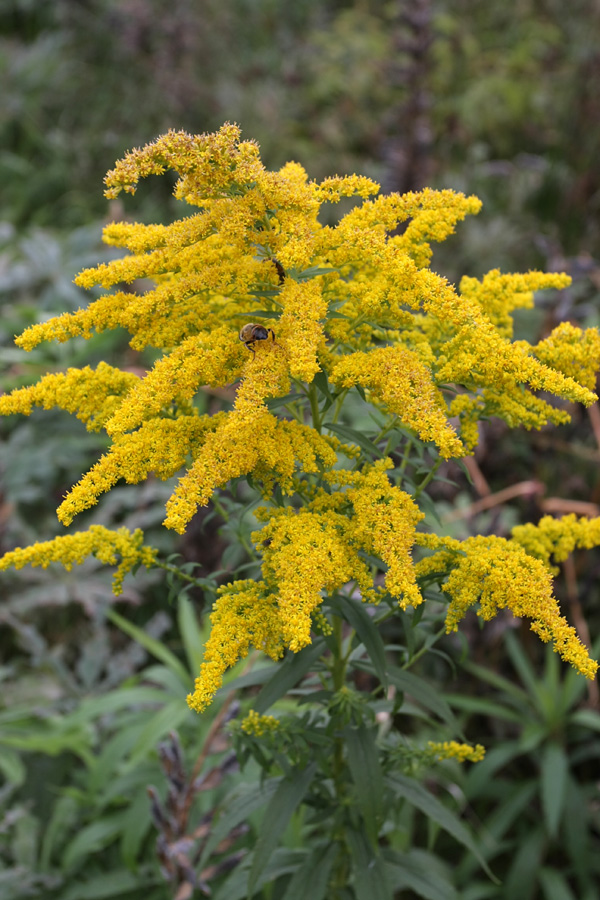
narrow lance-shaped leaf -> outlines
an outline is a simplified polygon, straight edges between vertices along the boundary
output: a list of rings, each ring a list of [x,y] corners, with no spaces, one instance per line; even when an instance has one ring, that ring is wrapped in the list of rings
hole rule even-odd
[[[367,728],[364,724],[357,728],[347,727],[343,733],[349,768],[355,788],[357,805],[364,821],[366,835],[372,848],[376,851],[383,810],[383,781],[378,751],[375,741],[375,730]]]
[[[390,774],[386,776],[385,783],[396,795],[402,797],[408,802],[417,808],[451,835],[471,852],[477,859],[490,878],[498,883],[467,828],[456,816],[414,779],[398,774]]]
[[[266,810],[261,826],[260,834],[255,846],[252,865],[248,881],[248,897],[251,897],[257,881],[281,839],[283,833],[291,817],[301,802],[309,787],[316,770],[316,763],[312,763],[294,777],[282,779]]]

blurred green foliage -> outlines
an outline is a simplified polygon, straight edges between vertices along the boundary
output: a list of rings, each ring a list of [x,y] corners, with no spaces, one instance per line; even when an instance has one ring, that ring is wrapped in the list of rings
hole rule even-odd
[[[12,336],[34,321],[89,302],[70,281],[81,268],[101,258],[100,221],[127,216],[150,221],[179,215],[166,180],[151,182],[123,208],[102,199],[102,177],[123,153],[171,127],[210,132],[229,119],[258,141],[269,169],[296,158],[313,177],[357,171],[381,180],[385,190],[452,187],[481,196],[485,210],[436,252],[436,267],[453,279],[491,269],[566,269],[576,278],[572,288],[518,320],[522,334],[532,341],[566,318],[587,326],[600,324],[600,171],[596,162],[600,133],[600,7],[592,0],[523,0],[517,5],[473,3],[469,0],[228,0],[81,0],[4,0],[0,5],[0,185],[1,376],[5,390],[35,380],[40,372],[116,358],[145,369],[153,360],[132,351],[119,333],[43,346],[26,358],[12,346]],[[202,753],[211,719],[191,715],[181,700],[197,667],[203,632],[186,597],[172,608],[154,575],[125,583],[130,642],[113,616],[109,577],[93,561],[75,573],[19,572],[7,579],[0,612],[2,702],[0,708],[0,898],[172,898],[158,867],[184,885],[175,838],[165,846],[158,806],[168,809],[169,755],[169,730],[178,729],[188,772]],[[480,650],[487,668],[463,660],[460,644],[448,640],[434,665],[418,673],[444,691],[465,729],[489,747],[487,759],[465,773],[452,766],[431,776],[441,797],[481,830],[486,857],[502,886],[483,879],[472,856],[430,824],[426,851],[406,851],[426,830],[425,818],[412,808],[401,811],[407,846],[389,849],[415,881],[397,883],[398,896],[452,897],[447,876],[451,868],[463,900],[597,900],[600,825],[594,769],[600,751],[598,701],[573,673],[561,673],[556,656],[514,641],[508,625]],[[65,491],[98,455],[102,440],[65,415],[45,414],[1,422],[1,549],[53,536],[60,530],[53,511]],[[587,416],[577,412],[571,426],[557,433],[515,434],[490,423],[476,459],[492,491],[525,479],[539,479],[549,496],[600,503],[599,452]],[[203,573],[245,571],[240,541],[253,525],[236,517],[234,503],[209,511],[178,546],[160,528],[160,511],[170,486],[151,482],[140,492],[120,487],[95,510],[94,521],[145,528],[151,543],[203,565]],[[451,525],[461,536],[478,530],[504,534],[516,519],[536,520],[543,510],[536,494]],[[234,802],[244,803],[257,840],[260,802],[234,780],[228,800],[219,784],[193,803],[184,827],[192,829],[223,799],[224,823]],[[575,560],[575,573],[592,635],[600,633],[599,559]],[[465,475],[453,469],[433,486],[439,514],[468,504],[477,496]],[[284,880],[302,854],[302,822],[291,822],[288,856],[275,854],[270,865]],[[560,578],[556,588],[565,602],[573,595],[573,584]],[[466,672],[480,680],[477,695],[469,695]],[[149,783],[158,786],[154,807],[145,790]],[[204,598],[194,589],[189,595],[199,610]],[[350,426],[369,433],[358,414]],[[163,835],[162,854],[155,849],[156,834]],[[207,395],[209,405],[228,400]]]

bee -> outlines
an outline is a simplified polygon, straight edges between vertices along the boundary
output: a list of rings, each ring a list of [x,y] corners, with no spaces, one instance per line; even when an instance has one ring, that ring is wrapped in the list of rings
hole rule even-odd
[[[279,261],[274,257],[268,257],[262,260],[264,262],[271,262],[274,266],[278,276],[279,283],[280,285],[284,283],[287,274],[284,268]]]
[[[256,341],[267,340],[272,335],[272,341],[276,343],[274,331],[259,324],[249,323],[244,325],[239,334],[239,338],[252,353],[255,358],[256,354],[253,345]]]
[[[279,284],[283,284],[286,277],[286,273],[284,268],[281,264],[275,257],[268,258],[274,265],[277,272],[278,277],[279,281]]]

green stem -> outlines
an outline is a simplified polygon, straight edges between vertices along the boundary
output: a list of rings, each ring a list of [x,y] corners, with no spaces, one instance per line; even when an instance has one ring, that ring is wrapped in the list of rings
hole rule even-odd
[[[426,643],[401,667],[404,671],[409,668],[427,652],[431,649],[432,643]],[[444,625],[435,635],[435,642],[446,633],[446,629]]]
[[[442,462],[441,457],[438,457],[428,473],[423,480],[416,489],[412,499],[417,499],[426,487],[431,481],[435,476]]]
[[[343,652],[343,621],[341,617],[334,615],[332,624],[333,628],[334,660],[330,669],[333,689],[336,693],[342,690],[345,684],[347,661]],[[333,742],[333,750],[332,773],[334,788],[339,808],[344,807],[346,795],[346,788],[344,750],[344,741],[337,728]],[[348,875],[348,852],[342,850],[346,843],[343,828],[337,828],[338,833],[331,836],[338,839],[340,850],[334,864],[334,869],[330,883],[336,897],[341,890],[346,886]]]
[[[304,424],[304,419],[301,412],[297,407],[296,402],[290,402],[283,407],[295,420],[301,424]]]
[[[334,414],[332,420],[333,425],[337,422],[338,418],[343,406],[343,402],[345,398],[348,393],[349,389],[345,388],[341,392],[336,401],[336,405]]]
[[[399,473],[401,477],[403,476],[407,467],[409,460],[409,456],[410,450],[413,444],[413,439],[409,438],[404,449],[404,453],[403,457],[402,462],[399,468]]]
[[[322,429],[322,423],[319,409],[317,389],[313,382],[310,386],[308,393],[310,403],[313,425],[316,431],[320,434]]]
[[[182,571],[178,567],[159,561],[155,561],[154,564],[157,568],[160,568],[167,572],[174,574],[181,579],[190,583],[202,589],[206,588],[206,584]]]
[[[240,544],[246,552],[250,559],[255,560],[259,558],[255,550],[240,530],[238,529],[237,538]],[[230,522],[230,517],[226,510],[219,501],[215,493],[212,498],[212,502],[217,512],[226,523]]]

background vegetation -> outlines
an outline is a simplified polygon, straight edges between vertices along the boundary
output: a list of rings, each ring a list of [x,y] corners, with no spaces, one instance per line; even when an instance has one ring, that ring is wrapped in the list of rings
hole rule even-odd
[[[102,176],[124,152],[171,127],[210,132],[229,119],[258,141],[268,168],[296,158],[316,177],[355,171],[378,178],[386,191],[448,186],[480,195],[485,209],[436,252],[434,267],[453,280],[493,268],[563,270],[574,276],[573,287],[518,318],[520,335],[536,341],[563,319],[585,326],[600,324],[600,176],[595,157],[600,139],[600,8],[594,0],[572,0],[567,16],[560,0],[523,0],[518,4],[484,4],[466,0],[295,0],[202,0],[53,0],[5,0],[0,6],[0,68],[3,90],[0,112],[0,269],[2,382],[5,389],[34,380],[39,373],[116,357],[134,370],[152,363],[113,333],[66,345],[46,345],[24,358],[11,339],[29,323],[89,301],[70,281],[81,268],[108,254],[99,242],[102,222],[124,216],[150,222],[177,215],[166,185],[151,181],[124,208],[102,197]],[[22,898],[185,897],[188,848],[179,842],[194,826],[198,843],[214,806],[235,783],[225,722],[235,710],[230,699],[199,719],[182,702],[202,651],[202,610],[212,594],[138,573],[115,607],[108,574],[92,563],[73,573],[26,571],[3,577],[0,611],[0,774],[0,898]],[[471,854],[432,829],[426,838],[441,870],[452,865],[461,898],[599,898],[600,820],[596,773],[600,746],[597,690],[560,666],[511,621],[499,621],[482,632],[473,624],[443,647],[452,667],[440,658],[427,661],[420,673],[445,697],[467,734],[488,747],[486,762],[447,775],[454,805],[480,831],[500,887],[485,878]],[[598,412],[575,410],[571,426],[530,435],[489,422],[468,479],[451,465],[433,491],[444,527],[454,535],[506,531],[518,521],[536,521],[543,513],[600,513],[600,424]],[[45,412],[2,422],[1,552],[59,533],[54,511],[65,491],[97,455],[102,437],[89,435],[66,415]],[[207,510],[177,542],[159,528],[168,485],[152,481],[141,492],[125,486],[111,493],[94,512],[94,522],[144,528],[151,543],[196,565],[211,584],[230,579],[247,560],[242,546],[252,526],[227,505]],[[600,634],[600,557],[595,551],[566,562],[556,587],[566,614],[584,637]],[[215,864],[202,875],[214,880],[233,863],[245,828],[256,828],[254,806],[242,787],[236,801],[247,814]],[[302,846],[300,822],[287,836],[290,854]],[[422,821],[406,822],[406,833],[421,836]],[[207,409],[231,398],[206,393]],[[437,773],[440,798],[451,798]],[[408,884],[398,896],[414,897]],[[424,710],[423,734],[431,727]]]

